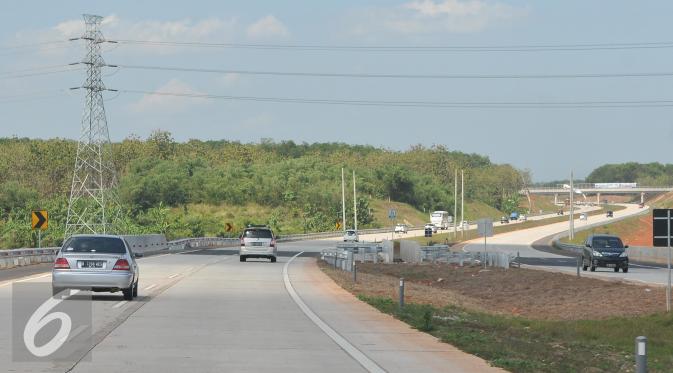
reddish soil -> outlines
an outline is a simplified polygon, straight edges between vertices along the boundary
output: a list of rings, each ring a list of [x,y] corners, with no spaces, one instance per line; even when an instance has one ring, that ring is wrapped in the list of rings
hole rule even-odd
[[[358,282],[353,284],[351,273],[335,270],[319,260],[320,265],[325,272],[344,288],[357,295],[386,296],[396,299],[399,278],[404,277],[407,283],[405,294],[408,302],[431,304],[437,307],[452,305],[482,312],[524,317],[532,319],[556,320],[603,319],[613,317],[628,317],[656,313],[665,309],[665,290],[659,287],[649,287],[614,281],[606,281],[557,273],[525,269],[491,269],[485,270],[480,267],[460,267],[443,264],[378,264],[368,263],[358,264]]]
[[[636,230],[632,232],[626,234],[622,237],[625,242],[632,246],[652,246],[652,228],[653,230],[652,214],[647,215],[641,216],[634,223],[636,226]]]

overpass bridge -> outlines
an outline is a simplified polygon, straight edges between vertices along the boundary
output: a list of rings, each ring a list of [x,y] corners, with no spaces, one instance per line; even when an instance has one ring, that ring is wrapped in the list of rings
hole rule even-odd
[[[593,195],[597,196],[597,203],[600,203],[601,194],[613,195],[620,194],[640,194],[641,203],[643,203],[646,194],[658,194],[662,193],[673,192],[673,187],[661,187],[635,186],[630,186],[626,183],[614,183],[615,185],[602,186],[594,184],[574,184],[575,193],[580,194],[584,196]],[[558,200],[559,195],[570,194],[570,187],[566,184],[560,184],[555,186],[551,186],[533,187],[521,190],[519,194],[526,195],[554,195],[556,204]]]

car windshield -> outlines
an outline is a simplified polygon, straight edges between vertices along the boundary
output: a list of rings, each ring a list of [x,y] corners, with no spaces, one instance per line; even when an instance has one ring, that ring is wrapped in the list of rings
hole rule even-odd
[[[443,214],[439,213],[434,213],[430,216],[435,217],[442,217]]]
[[[624,246],[621,240],[617,237],[594,237],[592,245],[594,249],[600,249],[610,251],[608,250],[612,250],[623,251]]]
[[[126,247],[121,239],[112,237],[75,237],[68,240],[63,247],[63,251],[67,253],[74,252],[100,253],[115,254],[122,254],[126,253]]]
[[[272,234],[270,230],[266,229],[246,229],[244,233],[244,237],[247,238],[272,238]]]
[[[355,235],[355,231],[350,230],[345,233],[348,235]]]

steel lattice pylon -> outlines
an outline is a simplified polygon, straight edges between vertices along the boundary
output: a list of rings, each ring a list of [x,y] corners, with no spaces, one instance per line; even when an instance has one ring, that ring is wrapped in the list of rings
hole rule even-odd
[[[87,80],[82,88],[86,91],[85,106],[82,118],[81,134],[79,139],[69,201],[65,233],[66,238],[73,234],[82,233],[116,233],[121,210],[116,190],[117,180],[112,154],[112,147],[110,141],[102,92],[106,90],[101,78],[101,68],[106,65],[101,55],[101,45],[105,40],[99,28],[103,17],[92,15],[83,15],[86,26],[85,33],[81,38],[87,42],[87,54],[82,63],[87,66]]]

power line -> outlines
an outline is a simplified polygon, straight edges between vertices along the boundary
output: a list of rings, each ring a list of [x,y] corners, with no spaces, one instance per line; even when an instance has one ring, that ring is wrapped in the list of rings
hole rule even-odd
[[[39,76],[55,74],[67,72],[70,72],[84,70],[81,68],[67,68],[63,69],[48,71],[44,71],[29,73],[10,74],[0,73],[0,80],[14,79],[21,78]]]
[[[555,109],[580,108],[629,108],[652,107],[673,107],[673,100],[623,100],[609,101],[545,101],[476,101],[472,102],[462,101],[401,101],[322,99],[274,97],[242,96],[221,95],[194,93],[164,92],[137,90],[120,90],[120,92],[128,93],[180,97],[202,99],[215,99],[235,101],[243,101],[312,104],[337,105],[368,106],[395,107],[447,108],[506,108],[525,109],[532,108]]]
[[[66,40],[53,40],[55,41],[50,41],[31,43],[26,44],[10,45],[0,46],[0,51],[11,50],[23,49],[30,48],[45,46],[63,44],[65,44],[69,42]]]
[[[377,51],[386,52],[390,51],[409,52],[534,52],[557,51],[587,51],[610,50],[653,49],[673,48],[673,42],[652,42],[616,43],[565,44],[511,45],[448,46],[396,45],[385,46],[369,45],[341,45],[319,44],[278,44],[246,43],[215,43],[188,41],[167,41],[119,39],[118,43],[132,45],[180,47],[221,48],[254,49],[265,50],[332,51]]]
[[[621,73],[591,73],[569,74],[404,74],[354,73],[336,72],[332,73],[324,72],[299,72],[277,71],[262,71],[227,69],[213,69],[159,66],[137,65],[115,65],[121,68],[147,70],[191,72],[204,73],[238,74],[243,75],[276,76],[315,77],[342,78],[383,78],[406,79],[570,79],[593,78],[624,78],[647,77],[662,77],[673,76],[673,72],[643,72]]]

